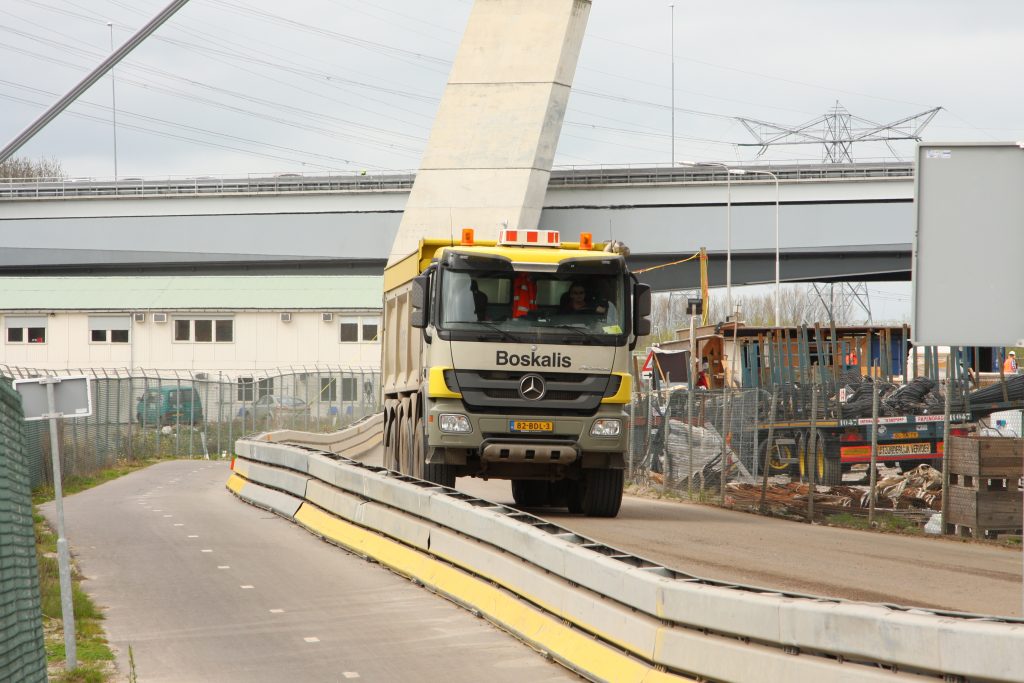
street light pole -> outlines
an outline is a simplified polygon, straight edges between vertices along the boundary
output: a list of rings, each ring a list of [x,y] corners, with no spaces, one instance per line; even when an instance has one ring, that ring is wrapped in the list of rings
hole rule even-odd
[[[780,252],[779,229],[780,199],[779,180],[777,175],[770,171],[750,169],[734,169],[729,172],[737,175],[750,174],[755,174],[768,175],[774,180],[776,192],[775,207],[775,277],[774,326],[778,327],[780,323],[780,302],[781,298],[780,275]]]
[[[671,51],[671,166],[674,167],[676,163],[675,156],[675,61],[674,57],[675,53],[674,30],[674,4],[669,4],[670,11]]]
[[[111,66],[111,87],[113,138],[114,179],[116,184],[118,177],[117,135],[116,130],[116,89],[114,69]],[[113,22],[107,22],[109,33],[109,41],[111,54],[114,48],[113,27]]]

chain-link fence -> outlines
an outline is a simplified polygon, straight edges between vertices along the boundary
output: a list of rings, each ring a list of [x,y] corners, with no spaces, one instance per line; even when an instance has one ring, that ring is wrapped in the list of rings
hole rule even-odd
[[[63,477],[92,474],[121,460],[154,457],[217,457],[232,454],[235,440],[247,434],[284,428],[329,433],[379,410],[380,378],[378,370],[327,368],[263,372],[258,376],[227,376],[219,373],[96,370],[46,371],[0,366],[0,377],[10,380],[47,375],[84,374],[92,378],[92,416],[61,420]],[[42,421],[25,424],[25,449],[33,487],[52,483],[48,423]]]
[[[0,496],[0,605],[0,679],[7,681],[43,682],[47,680],[38,572],[29,483],[29,469],[23,443],[23,416],[19,397],[10,387],[0,382]]]
[[[808,373],[805,382],[784,383],[765,388],[690,389],[684,385],[653,389],[648,385],[634,395],[627,479],[640,488],[748,509],[810,516],[842,511],[855,513],[875,508],[924,520],[941,508],[943,439],[947,420],[954,435],[965,430],[976,417],[970,412],[971,398],[965,382],[952,379],[943,382],[921,377],[904,382],[861,376],[855,371],[843,374]],[[875,477],[869,463],[876,462]]]
[[[756,389],[731,389],[688,391],[685,387],[643,392],[633,407],[634,415],[630,446],[628,479],[688,493],[720,487],[722,464],[726,463],[728,476],[751,479],[758,474],[758,435],[759,415],[767,406],[765,400],[766,392]]]

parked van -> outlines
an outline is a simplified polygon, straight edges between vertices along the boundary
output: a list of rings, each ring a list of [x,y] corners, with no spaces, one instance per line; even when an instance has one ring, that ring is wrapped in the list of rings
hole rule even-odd
[[[136,419],[143,426],[156,426],[178,424],[197,424],[203,421],[202,405],[199,397],[193,386],[170,385],[146,389],[139,398],[136,411]]]

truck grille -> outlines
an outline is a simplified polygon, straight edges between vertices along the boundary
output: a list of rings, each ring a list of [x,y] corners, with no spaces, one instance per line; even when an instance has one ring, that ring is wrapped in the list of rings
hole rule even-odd
[[[595,414],[603,397],[616,393],[620,380],[618,376],[561,373],[525,373],[486,371],[482,372],[458,370],[454,372],[456,382],[466,407],[476,413],[531,415],[548,415],[555,412],[572,415],[590,415]],[[519,393],[520,382],[525,374],[537,374],[544,378],[547,391],[541,400],[525,400]]]

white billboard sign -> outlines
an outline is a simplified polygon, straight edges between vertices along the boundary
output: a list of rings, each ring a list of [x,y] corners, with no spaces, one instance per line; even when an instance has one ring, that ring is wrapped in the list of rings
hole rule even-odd
[[[913,252],[913,342],[925,345],[988,346],[1024,346],[1024,317],[1021,298],[1024,293],[1024,268],[1020,267],[1024,253],[1024,143],[927,143],[918,146],[915,179],[915,224]]]

